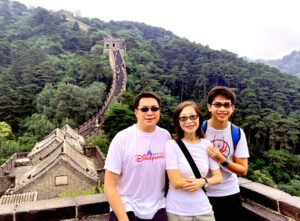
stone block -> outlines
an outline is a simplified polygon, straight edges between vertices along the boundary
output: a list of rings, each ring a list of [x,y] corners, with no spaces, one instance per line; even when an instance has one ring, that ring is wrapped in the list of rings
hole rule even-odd
[[[250,183],[252,183],[254,182],[245,178],[239,177],[238,178],[239,185]]]
[[[250,183],[246,183],[240,184],[241,194],[242,198],[250,199],[250,200],[267,207],[275,211],[279,211],[279,209],[278,200],[282,199],[282,198],[290,196],[290,195],[284,192],[267,186],[259,183],[253,182],[248,182]]]
[[[42,221],[59,220],[75,218],[76,216],[76,204],[74,198],[64,198],[62,199],[57,199],[43,200],[34,202],[19,204],[17,208],[16,209],[16,221],[37,221],[44,220]]]
[[[257,204],[252,202],[243,202],[243,213],[246,218],[246,220],[265,221],[288,221],[290,220],[286,217],[278,213],[276,213],[270,209]]]
[[[290,196],[291,197],[286,197],[280,200],[279,201],[279,208],[281,213],[287,216],[296,220],[300,220],[300,197]]]
[[[15,211],[16,205],[14,204],[10,205],[0,205],[0,221],[13,221],[14,209]]]
[[[80,196],[76,197],[75,200],[77,205],[78,213],[78,218],[89,217],[87,216],[96,215],[105,214],[109,213],[109,205],[106,198],[105,198],[104,194],[93,194],[95,195]]]

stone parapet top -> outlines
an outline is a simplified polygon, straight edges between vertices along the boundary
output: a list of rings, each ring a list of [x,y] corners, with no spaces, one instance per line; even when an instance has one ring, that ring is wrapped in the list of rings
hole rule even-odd
[[[42,200],[34,202],[14,204],[10,205],[0,205],[0,221],[7,221],[12,220],[16,221],[37,220],[54,220],[77,219],[81,219],[92,216],[98,215],[104,215],[109,213],[109,206],[107,200],[103,194],[96,194],[94,195],[80,196],[72,198],[59,198],[46,200]]]
[[[96,217],[103,217],[98,220],[107,220],[107,215],[109,212],[109,206],[106,197],[102,194],[80,196],[72,198],[67,198],[44,200],[33,202],[8,205],[0,205],[0,221],[45,220],[96,220]],[[292,221],[293,220],[300,221],[300,197],[295,197],[276,189],[271,188],[266,186],[243,178],[239,178],[241,192],[244,202],[243,204],[245,212],[249,215],[248,218],[254,217],[256,218],[251,220],[264,220],[266,221],[271,219],[286,220]],[[264,217],[264,215],[268,216],[270,217]]]
[[[290,196],[291,197],[286,197],[280,200],[279,201],[279,207],[280,213],[281,213],[289,217],[294,218],[294,219],[299,221],[300,219],[300,197]]]
[[[246,199],[261,205],[274,211],[277,213],[284,215],[295,220],[300,220],[300,197],[296,197],[277,189],[258,183],[248,180],[244,178],[239,178],[239,182],[241,193],[242,198]]]
[[[257,193],[271,198],[277,200],[287,197],[290,197],[290,194],[286,193],[282,191],[265,185],[260,183],[254,182],[251,181],[244,178],[239,178],[239,181],[240,187],[246,188],[256,192]]]

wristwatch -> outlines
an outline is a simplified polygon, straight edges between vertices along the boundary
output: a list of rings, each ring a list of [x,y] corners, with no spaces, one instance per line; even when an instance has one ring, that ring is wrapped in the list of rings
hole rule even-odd
[[[205,189],[208,188],[209,184],[207,178],[205,177],[202,178],[205,180],[204,186],[203,186]]]
[[[225,161],[224,161],[221,163],[220,164],[225,167],[230,163],[228,162],[230,162],[228,158],[226,158]]]

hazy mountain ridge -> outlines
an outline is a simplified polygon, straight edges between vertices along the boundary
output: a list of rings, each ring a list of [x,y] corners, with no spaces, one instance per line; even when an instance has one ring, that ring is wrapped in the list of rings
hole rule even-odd
[[[258,62],[261,62],[271,66],[275,67],[283,72],[294,75],[300,77],[300,50],[296,51],[294,51],[290,53],[291,54],[285,56],[281,59],[269,60],[258,60]]]

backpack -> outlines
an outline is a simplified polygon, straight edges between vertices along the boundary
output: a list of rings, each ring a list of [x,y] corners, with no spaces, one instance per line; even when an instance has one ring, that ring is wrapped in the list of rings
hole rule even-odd
[[[239,141],[241,137],[241,135],[240,128],[237,126],[231,123],[231,131],[232,139],[234,150],[235,151]],[[201,126],[202,129],[205,135],[207,128],[207,121],[203,121],[202,125]]]

